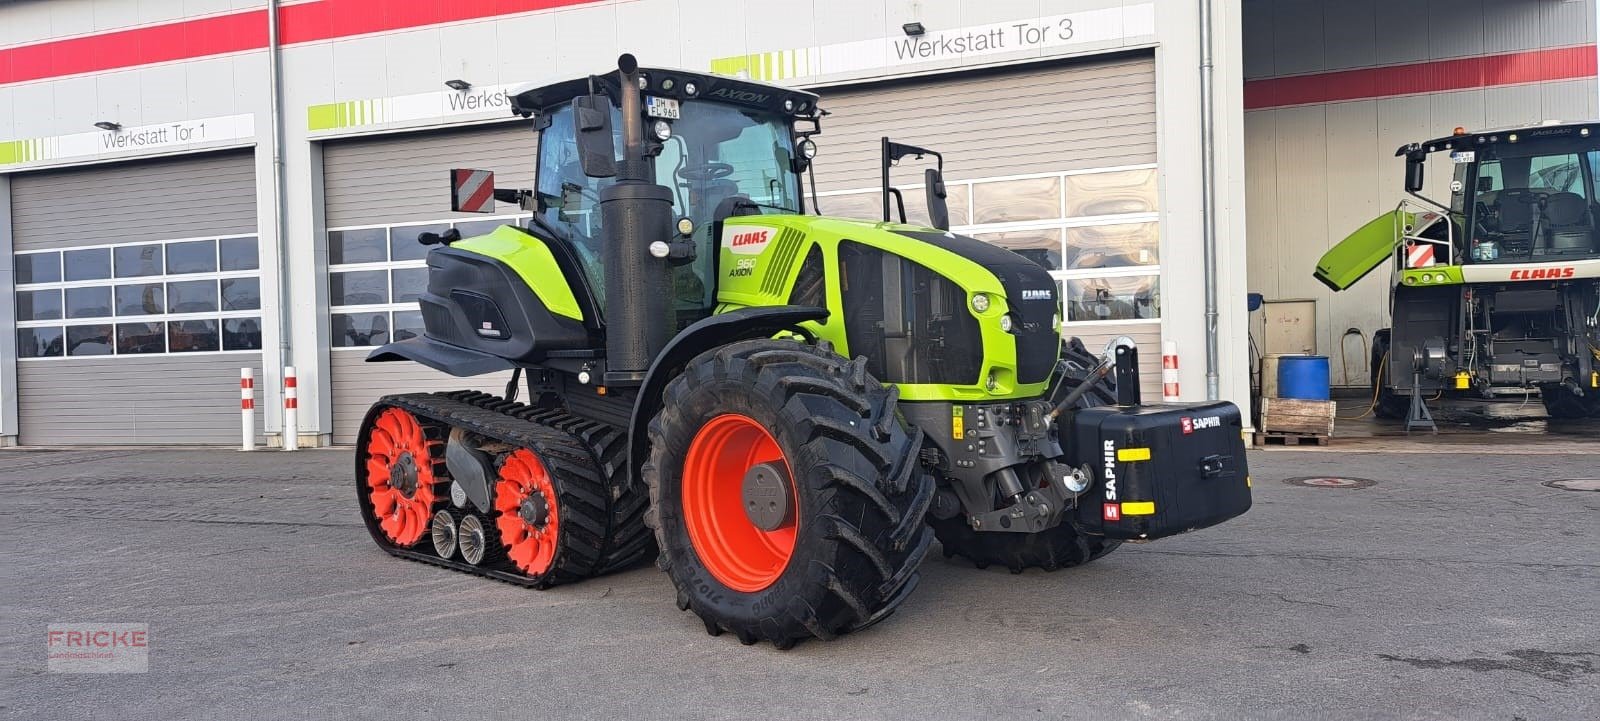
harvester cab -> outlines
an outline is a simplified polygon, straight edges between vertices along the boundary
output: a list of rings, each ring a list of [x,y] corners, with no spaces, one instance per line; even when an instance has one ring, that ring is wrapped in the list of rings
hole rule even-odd
[[[823,117],[814,94],[727,77],[643,67],[624,55],[615,73],[516,90],[511,105],[540,132],[535,188],[498,190],[484,171],[452,170],[455,209],[484,209],[490,197],[519,204],[532,215],[528,223],[469,238],[432,237],[422,336],[380,347],[369,361],[411,360],[460,377],[511,371],[504,396],[468,391],[387,396],[370,410],[359,437],[357,472],[363,515],[376,542],[391,554],[536,587],[578,580],[633,564],[653,554],[708,631],[786,647],[801,639],[834,637],[884,619],[910,594],[932,540],[982,566],[1062,568],[1094,560],[1127,539],[1148,540],[1220,523],[1251,505],[1239,410],[1231,404],[1139,406],[1133,348],[1122,343],[1096,356],[1075,339],[1062,342],[1059,286],[1044,266],[948,229],[940,154],[884,139],[884,222],[808,216],[803,186]],[[934,161],[923,173],[932,226],[890,222],[889,164],[908,158]]]
[[[1400,147],[1395,155],[1404,159],[1404,189],[1413,198],[1362,227],[1322,256],[1313,276],[1335,291],[1345,290],[1387,263],[1390,269],[1390,308],[1394,326],[1377,332],[1373,343],[1372,378],[1380,417],[1406,416],[1409,397],[1462,391],[1482,396],[1540,394],[1551,417],[1570,418],[1600,414],[1600,225],[1600,123],[1545,123],[1536,126],[1475,132],[1460,129],[1448,136]],[[1436,200],[1423,193],[1428,158],[1447,155],[1454,168],[1447,201]]]

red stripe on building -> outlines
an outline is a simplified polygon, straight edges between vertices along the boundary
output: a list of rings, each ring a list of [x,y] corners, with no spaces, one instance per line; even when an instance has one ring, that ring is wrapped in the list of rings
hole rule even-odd
[[[1450,91],[1528,83],[1594,77],[1597,73],[1596,46],[1574,47],[1520,52],[1400,65],[1246,81],[1244,88],[1244,105],[1246,110]]]
[[[0,85],[266,48],[268,40],[267,11],[255,10],[15,47],[0,50]],[[597,0],[378,0],[324,0],[279,8],[281,40],[287,45],[586,4]]]

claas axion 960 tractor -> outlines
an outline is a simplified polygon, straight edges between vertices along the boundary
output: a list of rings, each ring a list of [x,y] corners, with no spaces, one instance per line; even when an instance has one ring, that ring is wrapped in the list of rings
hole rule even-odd
[[[370,410],[360,430],[356,469],[361,510],[373,539],[393,555],[540,588],[590,577],[656,557],[677,589],[677,605],[698,615],[709,632],[783,646],[861,629],[890,615],[915,587],[920,565],[936,534],[947,553],[1012,569],[1068,567],[1105,555],[1124,540],[1152,539],[1211,525],[1245,512],[1251,503],[1239,412],[1232,404],[1137,406],[1128,345],[1097,355],[1059,336],[1060,299],[1047,270],[1005,250],[937,228],[808,216],[802,190],[822,116],[814,94],[726,77],[640,67],[625,54],[616,72],[515,91],[511,103],[539,132],[536,188],[491,190],[533,213],[527,227],[503,226],[479,238],[427,234],[429,281],[421,302],[426,334],[380,347],[369,361],[412,360],[460,377],[511,370],[504,397],[471,391],[387,396]],[[487,198],[482,171],[455,171],[455,209],[478,210]],[[940,170],[927,168],[934,219],[944,216]],[[888,160],[929,150],[885,142]]]
[[[1371,356],[1375,410],[1381,417],[1408,417],[1409,422],[1432,423],[1421,400],[1452,392],[1482,396],[1539,394],[1550,416],[1565,419],[1600,416],[1600,205],[1600,123],[1555,123],[1475,133],[1460,129],[1449,136],[1403,146],[1395,153],[1406,161],[1405,190],[1414,197],[1355,232],[1321,258],[1314,275],[1336,292],[1348,288],[1384,264],[1390,266],[1392,327],[1376,332]],[[1448,154],[1455,168],[1447,203],[1422,194],[1426,160],[1434,154]]]

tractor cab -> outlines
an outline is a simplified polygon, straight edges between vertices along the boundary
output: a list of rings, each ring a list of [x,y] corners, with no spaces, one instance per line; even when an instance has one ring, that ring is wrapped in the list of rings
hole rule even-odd
[[[679,262],[673,272],[673,304],[679,328],[709,315],[716,304],[717,233],[721,221],[736,215],[795,214],[805,212],[800,179],[814,149],[807,137],[819,131],[816,95],[738,79],[674,70],[641,67],[639,71],[649,166],[646,179],[669,189]],[[514,90],[511,98],[515,111],[534,118],[539,137],[536,182],[527,203],[547,228],[559,231],[575,250],[603,308],[605,247],[609,235],[600,208],[601,191],[617,181],[612,167],[624,163],[623,121],[617,74]],[[593,158],[595,146],[610,158]],[[585,137],[604,132],[606,139]]]

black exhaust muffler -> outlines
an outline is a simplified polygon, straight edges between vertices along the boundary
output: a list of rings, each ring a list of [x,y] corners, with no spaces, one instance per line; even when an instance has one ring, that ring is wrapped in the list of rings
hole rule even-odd
[[[677,329],[672,307],[672,268],[666,258],[658,258],[650,253],[650,243],[671,239],[673,195],[671,189],[655,182],[649,147],[646,142],[637,61],[630,53],[619,58],[621,124],[624,148],[616,182],[600,190],[600,211],[608,239],[604,272],[606,314],[606,385],[636,385],[642,382],[654,358],[668,343]]]

